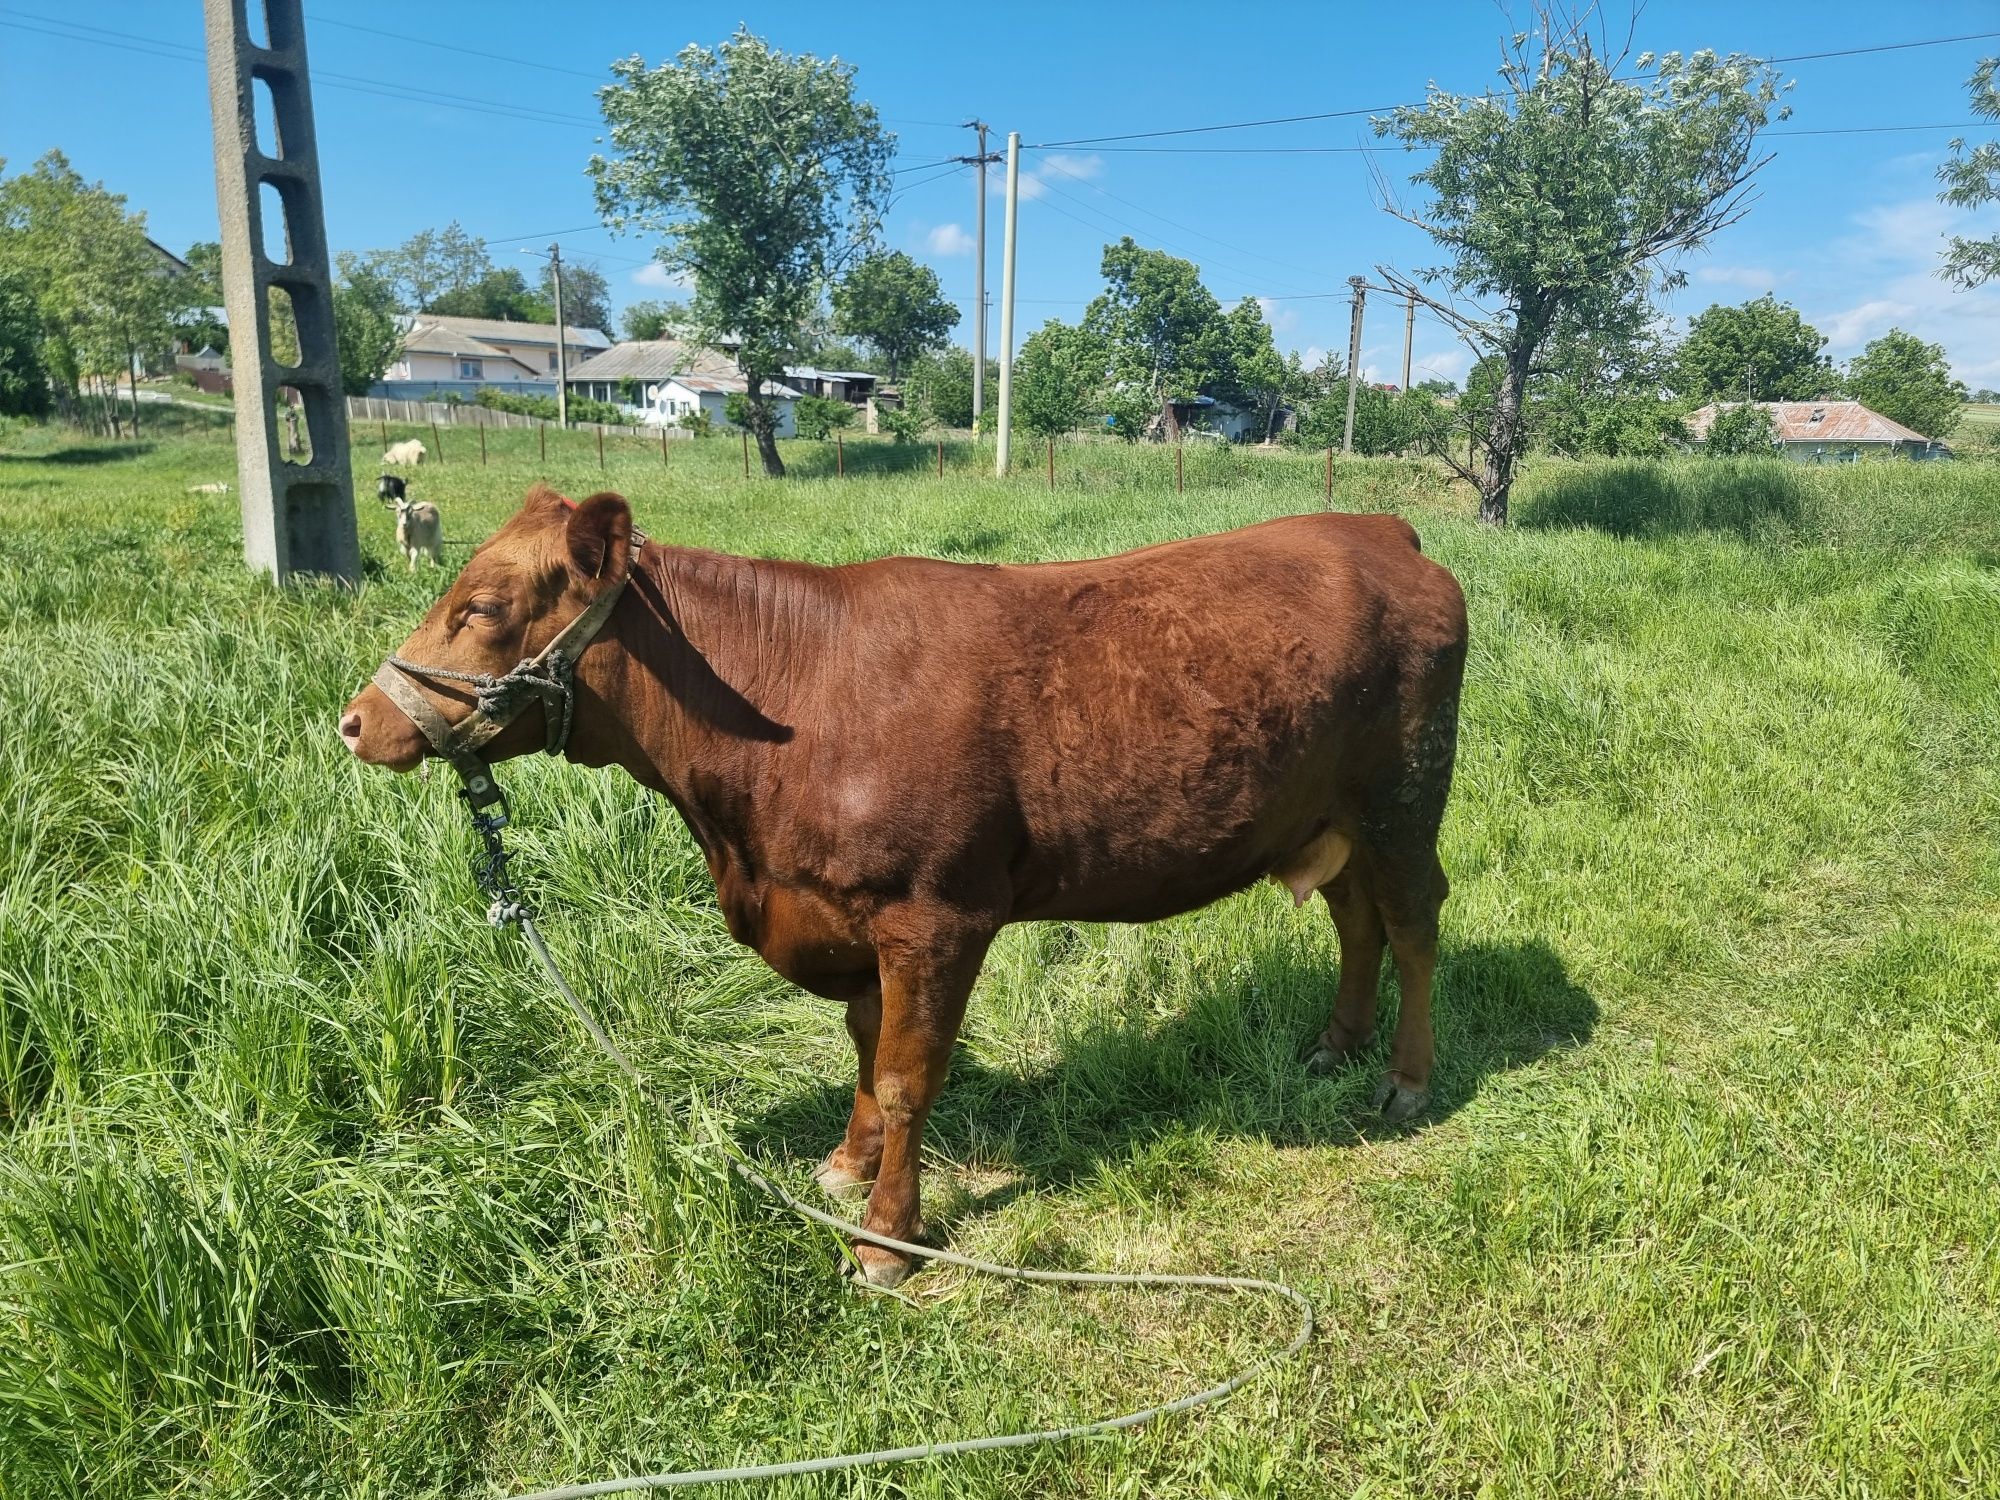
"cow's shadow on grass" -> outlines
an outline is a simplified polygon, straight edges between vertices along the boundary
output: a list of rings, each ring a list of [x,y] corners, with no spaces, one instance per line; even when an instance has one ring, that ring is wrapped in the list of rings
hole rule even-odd
[[[1585,1043],[1594,1031],[1599,1008],[1546,943],[1445,945],[1433,991],[1438,1060],[1429,1109],[1404,1125],[1386,1125],[1372,1109],[1372,1092],[1384,1066],[1397,1011],[1396,983],[1384,980],[1378,1043],[1350,1066],[1324,1078],[1308,1076],[1302,1061],[1330,1006],[1337,974],[1299,954],[1274,955],[1245,975],[1204,990],[1163,1020],[1146,1016],[1144,1004],[1069,1038],[1051,1064],[1016,1071],[981,1058],[982,1046],[961,1044],[926,1136],[926,1153],[992,1172],[1001,1185],[976,1193],[966,1211],[991,1208],[1029,1187],[1066,1188],[1194,1135],[1255,1137],[1281,1145],[1342,1145],[1421,1130],[1464,1107],[1488,1077]],[[744,1126],[739,1139],[754,1151],[815,1158],[838,1142],[852,1100],[850,1083],[799,1090]]]

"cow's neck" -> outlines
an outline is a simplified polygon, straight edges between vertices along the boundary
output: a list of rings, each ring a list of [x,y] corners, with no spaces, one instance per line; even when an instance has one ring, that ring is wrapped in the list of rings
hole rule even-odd
[[[800,717],[809,717],[827,654],[841,638],[844,603],[838,584],[828,570],[654,544],[645,549],[628,588],[632,598],[614,611],[605,631],[620,649],[587,653],[580,666],[577,716],[569,756],[587,764],[621,764],[640,782],[672,797],[703,840],[733,840],[746,822],[751,787],[795,736]]]

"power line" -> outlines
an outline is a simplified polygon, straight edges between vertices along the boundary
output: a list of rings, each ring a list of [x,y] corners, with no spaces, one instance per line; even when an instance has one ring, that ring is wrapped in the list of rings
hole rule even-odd
[[[1389,154],[1418,149],[1397,144],[1383,145],[1258,147],[1179,147],[1113,146],[1093,147],[1094,151],[1109,153],[1187,155],[1192,154],[1239,155],[1249,156],[1264,155]],[[1760,137],[1791,137],[1981,129],[1987,128],[1990,122],[1934,123],[1791,129],[1776,128],[1759,131]]]
[[[1134,232],[1173,248],[1183,248],[1155,233],[1128,224],[1093,205],[1087,204],[1044,179],[1041,185],[1046,191],[1057,195],[1100,217],[1122,232]],[[1267,272],[1259,273],[1248,268],[1219,261],[1207,256],[1196,256],[1216,268],[1242,275],[1248,278],[1282,286],[1288,285]]]
[[[1418,107],[1407,103],[1360,109],[1349,109],[1199,126],[1181,127],[1039,142],[1028,149],[1082,146],[1274,126],[1390,113],[1397,109]],[[2000,37],[2000,30],[1943,37],[1749,60],[1767,66],[1938,46]]]
[[[1110,191],[1063,166],[1051,158],[1043,161],[1042,165],[1083,184],[1103,196],[1124,204],[1130,208],[1180,231],[1241,254],[1310,276],[1320,275],[1318,271],[1302,267],[1220,239],[1180,223]]]
[[[306,13],[313,23],[364,33],[502,63],[587,79],[600,84],[608,82],[608,76],[602,72],[592,72],[440,42],[430,38],[397,32],[337,19],[317,9]]]
[[[315,85],[443,108],[559,126],[596,126],[596,120],[500,101],[414,89],[393,82],[315,68],[312,79]],[[162,38],[123,33],[10,9],[6,14],[45,24],[29,24],[25,21],[0,19],[0,25],[75,43],[115,48],[169,60],[206,63],[202,49]]]
[[[314,85],[433,107],[561,127],[603,128],[601,120],[525,104],[412,87],[392,80],[355,75],[315,66],[312,71]],[[118,49],[146,56],[205,64],[206,56],[202,48],[169,39],[112,30],[1,6],[0,13],[22,19],[0,21],[0,25],[65,41]],[[345,22],[315,15],[315,21],[493,60],[541,66],[527,61]],[[552,67],[555,72],[575,74],[577,70]]]

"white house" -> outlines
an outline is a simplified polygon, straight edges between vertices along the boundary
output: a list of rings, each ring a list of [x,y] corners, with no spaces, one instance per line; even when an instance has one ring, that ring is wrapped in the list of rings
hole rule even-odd
[[[707,411],[715,425],[724,424],[727,396],[745,393],[748,386],[725,353],[674,340],[622,341],[581,369],[571,368],[569,384],[572,392],[593,399],[620,404],[648,425],[673,425],[695,409]],[[777,436],[795,436],[794,404],[801,394],[793,385],[766,381],[765,389],[778,408]]]
[[[707,412],[712,423],[719,427],[726,422],[725,410],[728,396],[747,393],[747,383],[739,375],[676,374],[646,386],[640,412],[647,425],[676,425],[682,418],[697,409]],[[800,393],[788,385],[766,382],[765,391],[777,410],[776,436],[787,438],[796,436],[795,407]]]
[[[373,394],[406,397],[456,391],[467,395],[483,385],[553,395],[558,363],[555,325],[418,313],[409,321],[400,353],[388,369]],[[595,329],[565,328],[563,341],[572,373],[611,346],[605,335]]]

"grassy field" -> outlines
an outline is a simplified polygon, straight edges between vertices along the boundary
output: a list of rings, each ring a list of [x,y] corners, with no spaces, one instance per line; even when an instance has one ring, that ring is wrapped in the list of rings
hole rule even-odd
[[[1530,472],[1507,534],[1473,525],[1466,496],[1416,465],[1342,464],[1336,505],[1403,510],[1468,589],[1475,632],[1451,815],[1435,1107],[1410,1129],[1383,1130],[1365,1109],[1378,1061],[1317,1081],[1298,1066],[1335,987],[1332,924],[1267,887],[1153,928],[1018,927],[996,945],[929,1141],[932,1227],[969,1253],[1048,1265],[1242,1271],[1294,1281],[1318,1304],[1322,1331],[1298,1362],[1219,1408],[1117,1441],[797,1484],[800,1496],[1963,1496],[2000,1490],[2000,466],[1545,465]],[[524,878],[556,946],[667,1103],[622,1088],[506,936],[485,928],[451,791],[354,765],[333,734],[335,711],[444,584],[392,561],[388,514],[364,505],[365,588],[272,590],[240,568],[235,500],[186,493],[234,470],[216,435],[81,447],[15,429],[0,453],[0,1495],[479,1497],[632,1471],[770,1460],[1061,1422],[1162,1399],[1215,1379],[1283,1327],[1283,1310],[1221,1297],[1028,1291],[934,1270],[910,1282],[917,1307],[844,1292],[832,1240],[735,1189],[702,1144],[724,1130],[796,1185],[839,1134],[854,1066],[836,1010],[792,991],[726,938],[699,855],[671,812],[619,777],[537,760],[510,766]],[[1168,452],[1081,447],[1004,485],[977,474],[978,453],[850,444],[841,481],[830,449],[797,444],[792,480],[744,482],[733,441],[651,449],[571,438],[542,466],[532,434],[446,435],[448,463],[419,471],[454,544],[476,541],[542,472],[574,494],[619,487],[655,537],[831,561],[901,550],[1003,560],[1092,554],[1320,505],[1321,459],[1192,449],[1181,496]]]

